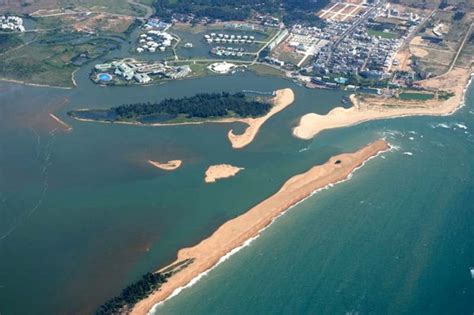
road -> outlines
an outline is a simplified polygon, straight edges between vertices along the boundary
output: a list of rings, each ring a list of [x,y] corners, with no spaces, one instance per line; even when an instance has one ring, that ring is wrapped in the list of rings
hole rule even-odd
[[[472,31],[473,23],[471,23],[468,30],[465,35],[463,40],[450,66],[448,72],[452,70],[453,69],[460,54]]]

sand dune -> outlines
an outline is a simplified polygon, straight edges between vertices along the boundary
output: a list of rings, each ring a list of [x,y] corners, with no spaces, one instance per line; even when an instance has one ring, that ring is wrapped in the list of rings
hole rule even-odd
[[[189,284],[195,277],[211,268],[224,256],[231,251],[257,235],[277,217],[289,208],[310,195],[316,190],[346,179],[357,168],[370,158],[390,147],[384,140],[378,140],[353,153],[348,153],[335,156],[331,158],[324,164],[316,166],[304,173],[292,177],[282,186],[280,190],[245,213],[227,222],[220,227],[208,238],[193,247],[180,250],[176,261],[170,265],[192,258],[193,262],[184,269],[171,276],[165,284],[157,291],[135,305],[131,310],[130,314],[147,314],[153,306],[171,296],[175,290]]]

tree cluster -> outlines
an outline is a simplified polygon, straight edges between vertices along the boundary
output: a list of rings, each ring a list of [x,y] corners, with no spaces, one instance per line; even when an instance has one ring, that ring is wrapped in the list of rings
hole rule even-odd
[[[224,21],[239,20],[245,20],[251,17],[252,11],[263,13],[269,13],[283,16],[283,21],[288,24],[302,23],[309,24],[320,24],[321,22],[316,12],[328,4],[331,0],[233,0],[196,0],[192,1],[186,0],[158,0],[155,4],[156,12],[157,16],[167,20],[173,14],[191,14],[198,18],[205,18],[216,19]]]
[[[330,0],[281,0],[284,9],[283,18],[283,22],[288,25],[299,24],[306,24],[323,26],[323,21],[315,13],[320,10],[329,4]]]
[[[234,114],[243,117],[254,117],[264,115],[270,110],[271,106],[269,103],[260,102],[254,99],[248,99],[244,93],[240,92],[233,94],[225,92],[221,93],[202,93],[191,97],[187,97],[176,99],[166,99],[157,103],[139,103],[119,106],[111,109],[117,120],[127,120],[141,118],[152,115],[162,114],[166,114],[174,116],[184,115],[188,118],[203,118],[228,116]]]
[[[166,280],[166,276],[160,273],[146,273],[141,279],[122,290],[121,294],[111,299],[99,307],[96,312],[96,315],[100,315],[117,314],[121,312],[124,308],[132,306],[140,300],[146,297],[151,293],[160,287]]]

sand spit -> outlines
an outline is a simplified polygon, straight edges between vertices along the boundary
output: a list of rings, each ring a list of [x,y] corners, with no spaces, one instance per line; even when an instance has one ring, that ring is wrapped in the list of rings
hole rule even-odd
[[[73,87],[66,87],[56,86],[44,84],[32,83],[24,81],[6,78],[0,77],[0,81],[3,81],[13,83],[20,84],[28,86],[39,87],[53,88],[60,89],[67,89],[65,90],[73,89]]]
[[[364,162],[380,153],[389,149],[389,145],[383,140],[378,140],[353,153],[340,154],[331,158],[324,164],[316,166],[304,173],[292,177],[282,186],[280,190],[245,213],[227,222],[221,226],[209,237],[193,247],[182,249],[178,252],[177,259],[173,264],[190,258],[194,259],[193,263],[184,269],[170,277],[166,283],[157,291],[135,305],[129,313],[134,314],[147,314],[155,304],[163,301],[194,281],[199,276],[214,266],[224,257],[241,246],[245,245],[250,240],[255,237],[276,218],[289,208],[311,195],[315,191],[348,178],[356,168],[362,166]]]
[[[284,109],[288,106],[293,103],[294,99],[294,93],[291,89],[287,88],[285,89],[277,90],[275,98],[273,100],[274,105],[270,111],[264,116],[257,118],[250,118],[237,120],[245,123],[249,125],[246,129],[243,134],[239,135],[235,135],[232,129],[229,131],[228,136],[233,148],[238,149],[242,148],[246,146],[251,143],[257,134],[261,126],[271,117]]]
[[[260,128],[267,120],[293,103],[294,99],[294,92],[289,88],[288,88],[275,91],[276,95],[273,100],[274,105],[270,111],[264,116],[256,118],[229,118],[215,119],[203,121],[195,121],[171,123],[159,123],[147,124],[138,122],[118,121],[114,122],[97,120],[85,118],[73,117],[74,119],[85,122],[95,122],[142,126],[165,127],[170,126],[193,125],[199,125],[209,123],[232,123],[239,122],[247,124],[248,126],[242,135],[235,135],[232,130],[229,131],[228,136],[233,148],[237,149],[244,147],[253,141]],[[85,111],[89,109],[79,109]]]
[[[305,139],[310,139],[319,133],[324,130],[350,126],[372,120],[421,115],[434,116],[448,115],[456,111],[463,102],[464,98],[464,94],[471,75],[469,70],[462,68],[456,68],[451,71],[441,76],[427,80],[419,81],[418,84],[423,87],[430,90],[441,90],[454,93],[454,95],[446,100],[435,98],[426,101],[414,100],[404,100],[371,96],[361,96],[351,95],[351,100],[354,106],[347,109],[340,107],[335,108],[325,115],[321,115],[313,113],[307,114],[302,117],[297,127],[293,128],[293,135],[298,138]]]
[[[245,168],[243,168],[238,167],[227,164],[221,164],[219,165],[213,165],[208,168],[205,173],[205,182],[207,183],[211,183],[215,182],[220,179],[226,178],[234,176],[239,172]]]
[[[62,128],[67,131],[72,131],[73,128],[69,125],[53,114],[51,113],[49,114],[51,118],[61,125]]]
[[[171,160],[167,162],[163,163],[158,162],[156,161],[148,160],[148,163],[160,169],[170,171],[174,170],[180,167],[182,163],[182,160]]]

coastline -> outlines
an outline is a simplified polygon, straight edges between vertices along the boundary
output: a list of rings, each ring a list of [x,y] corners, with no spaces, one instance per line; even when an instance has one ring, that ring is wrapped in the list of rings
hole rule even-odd
[[[365,122],[374,120],[387,119],[411,116],[441,116],[450,115],[457,111],[464,103],[465,94],[472,80],[473,73],[468,69],[457,68],[445,74],[434,78],[417,82],[422,86],[428,89],[445,90],[455,94],[448,99],[441,101],[437,99],[425,101],[418,101],[414,100],[408,101],[385,99],[374,97],[368,97],[360,98],[353,94],[350,96],[353,106],[349,108],[337,107],[333,109],[326,115],[322,115],[311,113],[305,115],[301,117],[297,126],[293,129],[292,134],[297,138],[308,140],[325,130],[337,128],[353,126]]]
[[[243,214],[221,225],[211,236],[192,247],[181,249],[177,255],[177,260],[169,265],[171,266],[184,260],[192,258],[193,263],[170,278],[160,289],[138,303],[130,310],[130,314],[146,314],[158,304],[176,295],[184,288],[193,284],[208,271],[257,237],[259,233],[290,208],[318,191],[350,178],[352,173],[367,161],[390,148],[389,144],[383,140],[378,140],[352,153],[345,153],[332,157],[324,164],[315,166],[304,173],[294,176],[285,182],[278,191]]]
[[[213,183],[217,181],[218,180],[235,176],[238,173],[243,170],[244,170],[244,168],[238,167],[228,164],[220,164],[218,165],[213,165],[209,166],[205,173],[205,179],[204,179],[206,183]]]

